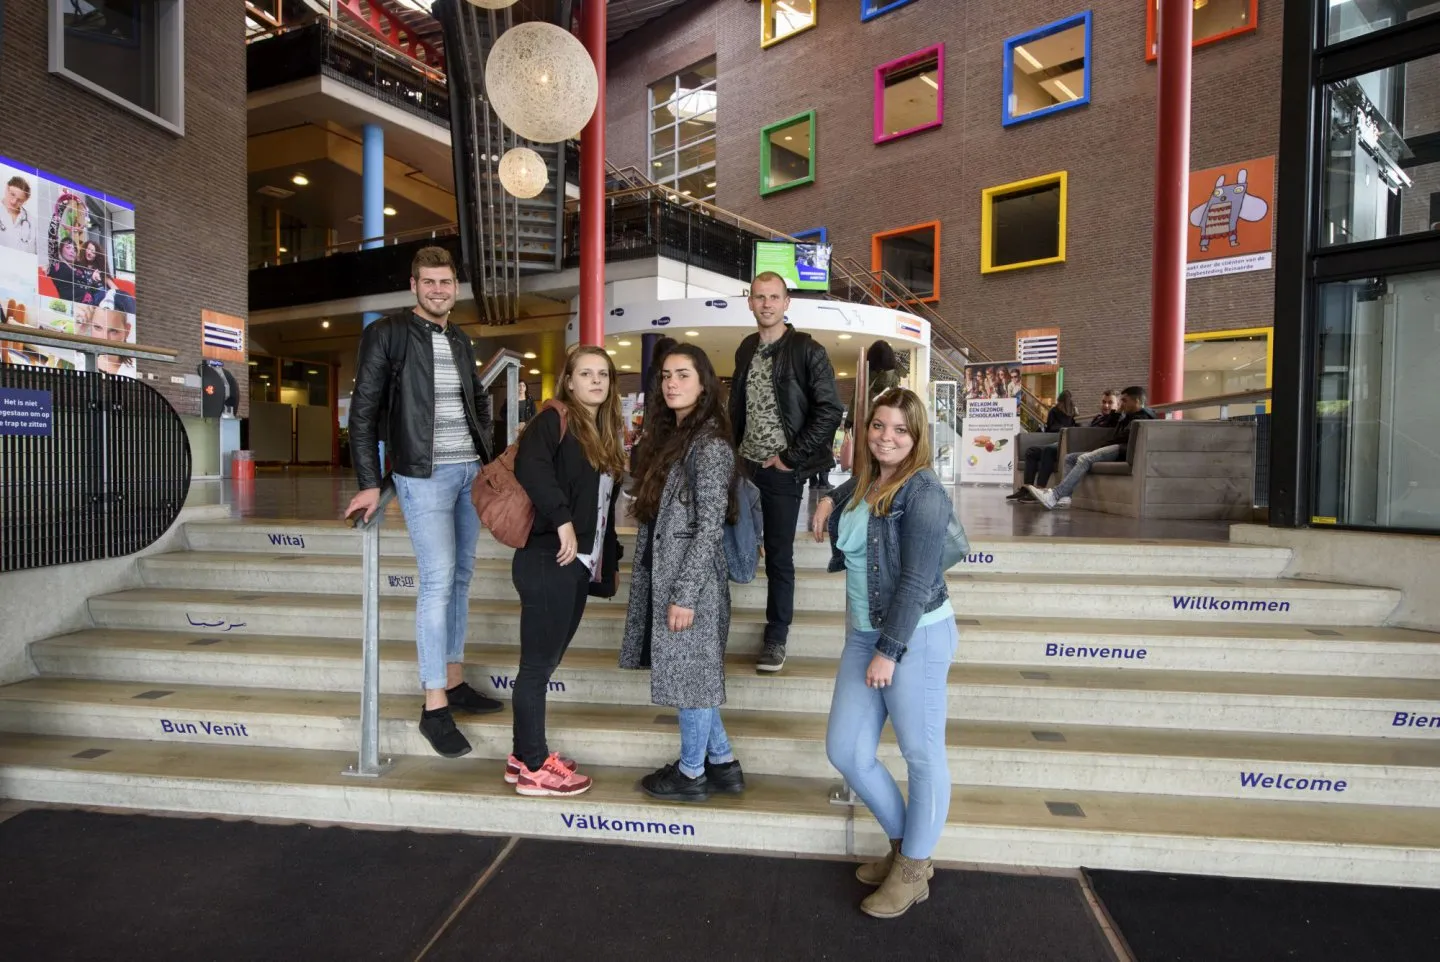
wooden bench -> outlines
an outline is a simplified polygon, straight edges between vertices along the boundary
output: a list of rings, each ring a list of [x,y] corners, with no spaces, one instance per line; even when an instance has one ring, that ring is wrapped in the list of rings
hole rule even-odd
[[[1073,494],[1072,507],[1137,518],[1249,521],[1253,513],[1256,430],[1254,422],[1157,420],[1137,422],[1131,431],[1126,461],[1095,464]],[[1109,429],[1066,429],[1063,451],[1092,450],[1105,438],[1093,436]],[[1063,460],[1057,471],[1064,472]]]

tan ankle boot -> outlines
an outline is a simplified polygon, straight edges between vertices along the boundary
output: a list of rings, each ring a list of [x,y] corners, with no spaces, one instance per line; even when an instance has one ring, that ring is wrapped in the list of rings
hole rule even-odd
[[[895,856],[899,851],[901,844],[901,840],[891,839],[889,852],[879,860],[864,863],[857,867],[855,875],[860,882],[868,886],[879,887],[890,873]]]
[[[877,891],[863,900],[860,907],[863,912],[877,918],[894,918],[905,914],[911,906],[925,901],[929,897],[928,878],[934,873],[930,859],[911,859],[896,850],[892,868],[890,873]]]

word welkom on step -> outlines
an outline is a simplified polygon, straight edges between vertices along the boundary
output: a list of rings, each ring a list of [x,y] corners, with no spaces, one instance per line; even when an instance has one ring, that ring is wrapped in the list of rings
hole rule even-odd
[[[498,691],[511,690],[514,685],[514,678],[511,676],[489,676],[493,688]],[[548,684],[548,691],[562,693],[566,692],[566,686],[564,682],[551,680]]]
[[[694,837],[697,830],[693,824],[683,823],[669,823],[593,815],[562,814],[560,818],[566,828],[590,831],[627,832],[641,834]]]
[[[223,724],[206,721],[202,721],[197,724],[192,722],[173,722],[167,719],[160,719],[161,732],[179,734],[200,734],[203,730],[205,734],[220,737],[251,737],[245,724]]]

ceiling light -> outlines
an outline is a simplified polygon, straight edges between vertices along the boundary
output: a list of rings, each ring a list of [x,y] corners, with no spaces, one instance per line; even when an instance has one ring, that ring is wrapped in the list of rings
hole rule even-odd
[[[656,168],[660,168],[663,167],[663,162],[659,161],[655,161],[652,165]]]
[[[531,375],[538,375],[541,373],[539,369],[532,368],[527,372]]]
[[[633,366],[629,364],[623,364],[620,366],[622,370],[630,370]]]
[[[309,179],[302,173],[294,174],[291,179],[292,183],[298,186],[307,186],[309,183]]]
[[[841,371],[837,371],[836,374],[839,377],[844,377],[848,376],[847,372]]]
[[[278,253],[288,253],[288,247],[281,246],[277,248]]]
[[[793,140],[793,137],[790,135],[786,135],[783,139],[788,142]]]
[[[714,188],[717,186],[717,182],[711,181],[706,184],[706,188]]]
[[[1014,48],[1014,52],[1032,65],[1035,70],[1040,70],[1044,69],[1043,64],[1033,56],[1022,46],[1018,46]]]
[[[307,372],[308,375],[315,375],[319,373],[317,369],[308,369]]]
[[[618,352],[612,349],[607,349],[607,355],[614,356],[618,354]]]
[[[248,362],[250,367],[254,367],[258,366],[258,362],[253,360]]]
[[[383,207],[383,212],[385,216],[395,216],[397,213],[396,209],[390,206]]]
[[[698,337],[700,332],[695,330],[687,330],[684,334],[688,337]]]
[[[921,74],[919,79],[932,88],[938,91],[939,87],[938,83],[928,74]]]
[[[531,360],[535,359],[538,356],[533,352],[524,352],[523,357],[524,359]]]
[[[619,346],[624,347],[628,347],[632,345],[632,341],[623,339],[618,341]]]
[[[330,323],[328,320],[324,320],[321,324],[322,328],[327,329],[330,327]]]
[[[837,336],[841,340],[848,340],[852,338],[852,335],[847,333],[842,333]]]

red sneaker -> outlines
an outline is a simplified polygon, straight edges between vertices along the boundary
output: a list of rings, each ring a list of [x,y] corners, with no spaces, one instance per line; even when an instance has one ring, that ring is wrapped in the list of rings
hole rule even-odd
[[[588,791],[592,785],[592,780],[568,768],[556,753],[551,753],[539,771],[532,771],[522,764],[515,787],[517,793],[523,796],[574,796]]]
[[[512,785],[517,783],[524,763],[512,753],[507,759],[504,777],[505,782]],[[562,756],[556,755],[560,762],[568,771],[573,772],[578,768],[577,763],[572,759]]]

